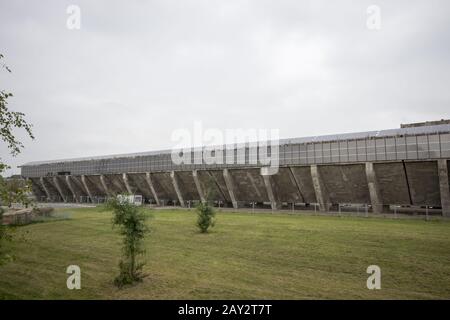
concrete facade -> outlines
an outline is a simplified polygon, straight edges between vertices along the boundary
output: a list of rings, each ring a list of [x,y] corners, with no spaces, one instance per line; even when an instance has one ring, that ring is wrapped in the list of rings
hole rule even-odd
[[[182,192],[180,191],[182,190],[180,187],[178,175],[173,170],[170,174],[171,179],[172,181],[173,187],[177,196],[179,202],[182,207],[185,207],[185,204]]]
[[[370,197],[370,202],[372,206],[374,214],[375,213],[382,213],[383,211],[383,205],[378,183],[375,172],[374,167],[372,162],[367,162],[365,166],[366,175],[368,186],[369,193]]]
[[[315,194],[315,196],[319,205],[320,211],[328,211],[331,203],[330,204],[330,199],[328,195],[328,192],[324,184],[321,174],[317,165],[313,165],[310,167],[311,171],[311,176]]]
[[[235,208],[257,206],[277,209],[302,205],[318,204],[320,211],[326,211],[346,205],[362,206],[375,213],[392,212],[392,206],[441,209],[443,215],[450,216],[450,204],[448,160],[450,156],[450,126],[420,127],[420,132],[413,134],[409,131],[393,131],[391,137],[386,132],[382,138],[383,144],[379,146],[380,134],[365,134],[359,133],[354,137],[345,138],[339,136],[290,141],[280,146],[280,167],[275,171],[261,165],[229,165],[173,167],[166,165],[169,169],[159,168],[155,170],[143,164],[134,171],[113,172],[95,167],[100,160],[91,160],[98,173],[79,173],[81,169],[70,171],[78,160],[53,163],[40,163],[24,165],[22,175],[30,180],[35,197],[40,201],[85,202],[126,193],[142,195],[146,202],[162,205],[176,204],[185,206],[193,201],[212,201],[219,205]],[[156,152],[141,159],[158,156]],[[302,163],[303,156],[310,163]],[[319,153],[316,148],[319,140],[320,144]],[[395,160],[391,154],[395,151]],[[333,162],[334,157],[340,161]]]
[[[134,173],[121,175],[59,176],[35,178],[30,178],[33,191],[40,201],[52,201],[77,202],[112,196],[125,193],[140,194],[148,201],[159,205],[175,203],[186,207],[186,201],[205,201],[204,190],[209,190],[210,199],[235,208],[248,206],[252,203],[266,204],[274,210],[292,203],[318,204],[321,211],[328,211],[331,206],[341,204],[367,204],[375,214],[388,211],[388,205],[442,207],[444,215],[450,215],[450,202],[448,160],[439,160],[404,162],[368,162],[364,164],[318,165],[279,168],[278,174],[270,175],[260,168],[246,169],[229,169],[217,170],[157,173]]]
[[[438,167],[439,183],[441,203],[442,208],[442,212],[444,216],[450,217],[450,195],[449,180],[448,161],[444,159],[440,160],[438,160]]]

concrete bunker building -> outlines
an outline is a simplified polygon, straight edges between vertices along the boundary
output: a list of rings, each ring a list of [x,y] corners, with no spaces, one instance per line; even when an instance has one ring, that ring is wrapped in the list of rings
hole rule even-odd
[[[445,216],[450,216],[449,170],[450,146],[450,120],[437,121],[402,125],[397,129],[279,140],[279,172],[270,176],[261,164],[249,164],[247,146],[239,147],[245,149],[245,164],[187,164],[176,165],[171,161],[171,150],[131,154],[26,163],[20,167],[22,176],[31,181],[33,192],[38,200],[58,202],[99,202],[110,196],[125,193],[142,195],[146,202],[161,205],[175,205],[186,206],[194,201],[204,201],[206,188],[211,189],[216,204],[237,208],[257,205],[275,209],[318,205],[321,211],[333,210],[342,206],[363,206],[374,213],[391,212],[394,206],[428,208]],[[237,148],[224,151],[224,157],[236,156]]]

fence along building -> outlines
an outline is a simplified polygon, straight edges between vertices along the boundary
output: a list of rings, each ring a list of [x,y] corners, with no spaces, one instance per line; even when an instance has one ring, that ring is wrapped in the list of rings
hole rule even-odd
[[[245,164],[227,164],[226,157],[235,157],[239,152],[238,147],[224,150],[224,164],[191,163],[177,165],[171,161],[171,150],[110,156],[36,162],[21,165],[21,175],[31,181],[34,194],[40,201],[95,202],[103,201],[106,197],[126,193],[142,195],[146,202],[162,205],[174,204],[185,206],[193,201],[204,201],[206,189],[216,203],[236,208],[252,205],[267,206],[277,209],[287,205],[291,207],[317,204],[322,212],[344,205],[362,205],[376,213],[392,211],[392,206],[405,206],[440,209],[443,215],[450,216],[449,172],[450,146],[450,120],[404,125],[398,129],[279,140],[279,171],[271,176],[260,163],[250,164],[249,146],[239,146],[245,149]],[[192,150],[192,159],[198,156]]]

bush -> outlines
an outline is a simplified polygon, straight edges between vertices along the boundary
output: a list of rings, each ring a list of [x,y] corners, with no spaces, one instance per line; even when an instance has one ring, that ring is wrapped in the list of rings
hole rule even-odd
[[[6,206],[11,207],[13,203],[19,203],[25,206],[27,209],[33,202],[30,196],[31,192],[31,185],[26,181],[22,179],[6,179],[0,176],[0,200],[2,204]]]
[[[0,207],[0,265],[1,265],[13,258],[4,252],[4,246],[5,241],[11,241],[12,237],[9,231],[7,226],[3,225],[3,217],[4,209]]]
[[[125,285],[134,283],[142,280],[143,276],[141,271],[145,263],[138,261],[138,257],[144,254],[144,250],[142,247],[143,240],[148,230],[145,223],[146,219],[144,211],[139,207],[125,199],[111,198],[106,205],[106,209],[113,209],[113,227],[118,226],[121,234],[123,237],[123,255],[119,265],[119,274],[114,281],[115,285],[120,288]]]
[[[197,206],[197,216],[198,214],[196,226],[199,228],[201,233],[207,233],[210,227],[214,227],[215,223],[215,212],[212,206],[210,206],[207,202],[205,203],[200,202]]]

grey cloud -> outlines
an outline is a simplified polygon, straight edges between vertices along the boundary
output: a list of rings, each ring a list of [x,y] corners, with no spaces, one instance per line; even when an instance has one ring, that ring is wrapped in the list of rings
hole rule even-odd
[[[26,147],[21,155],[11,160],[4,145],[0,146],[0,156],[14,166],[28,161],[164,149],[172,146],[170,139],[172,131],[179,128],[192,128],[194,121],[201,120],[206,128],[279,128],[282,137],[290,137],[391,128],[405,122],[449,118],[450,84],[450,26],[448,1],[232,1],[47,1],[0,1],[0,42],[8,64],[13,70],[12,74],[0,73],[0,87],[11,91],[16,95],[10,102],[10,107],[24,112],[35,127],[36,141],[25,139]],[[71,31],[66,28],[66,9],[69,4],[79,4],[82,15],[81,31]],[[366,8],[372,4],[380,5],[383,24],[378,32],[366,29]]]

